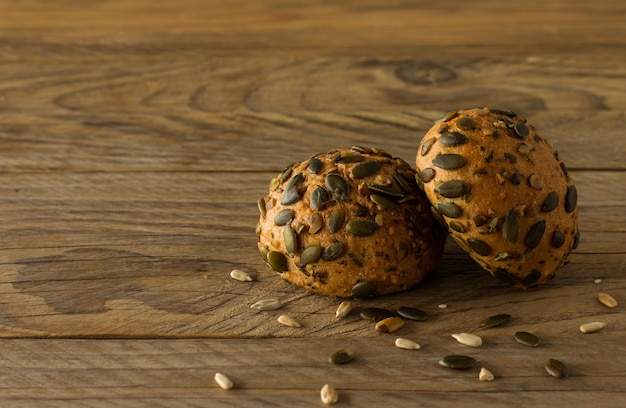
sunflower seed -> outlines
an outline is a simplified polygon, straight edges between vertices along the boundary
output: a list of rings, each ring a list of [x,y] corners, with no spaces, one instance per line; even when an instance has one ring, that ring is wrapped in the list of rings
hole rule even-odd
[[[458,146],[465,144],[468,140],[467,136],[461,133],[457,132],[448,132],[443,134],[438,138],[439,143],[449,147],[453,147]]]
[[[287,224],[290,223],[293,218],[293,213],[291,209],[285,209],[280,211],[275,215],[274,220],[274,224],[278,226],[282,226]]]
[[[598,299],[600,303],[601,303],[607,307],[611,308],[615,308],[617,306],[617,302],[615,298],[612,296],[606,293],[599,293],[598,295]]]
[[[535,189],[540,190],[542,189],[543,185],[543,183],[541,179],[536,174],[532,174],[529,178],[528,181],[530,186]]]
[[[291,327],[297,328],[301,327],[301,324],[293,318],[287,315],[280,315],[277,320],[280,324]]]
[[[442,202],[444,201],[435,203],[435,208],[437,212],[450,218],[457,218],[463,213],[460,207],[454,203],[450,202]]]
[[[326,186],[332,194],[332,195],[345,198],[348,194],[349,190],[349,186],[346,180],[340,175],[336,173],[330,173],[326,176],[325,181]]]
[[[507,314],[498,314],[488,317],[481,321],[480,326],[482,327],[489,328],[498,326],[503,324],[508,321],[511,317],[511,315]]]
[[[423,143],[420,152],[422,156],[425,156],[430,150],[432,146],[436,140],[436,138],[432,137],[434,138],[430,138]]]
[[[312,213],[308,219],[309,227],[309,232],[313,234],[317,233],[318,232],[322,229],[323,225],[323,218],[321,214],[319,213]]]
[[[329,199],[328,192],[322,187],[318,186],[313,192],[310,197],[310,205],[313,209],[318,211],[323,209],[326,203]]]
[[[563,233],[557,230],[556,229],[553,233],[551,244],[554,248],[559,248],[563,245],[565,241],[565,237]]]
[[[359,313],[360,317],[365,320],[369,320],[376,323],[387,318],[396,316],[396,313],[390,310],[382,308],[374,307],[367,307],[362,309]]]
[[[343,224],[345,216],[343,209],[339,208],[335,208],[331,213],[328,219],[328,228],[331,233],[335,233],[340,230]]]
[[[440,309],[445,309],[449,306],[446,304],[439,304],[438,307]]]
[[[258,208],[261,215],[262,219],[265,219],[266,215],[267,212],[266,207],[265,197],[261,197],[260,199],[259,197],[257,204],[258,204]]]
[[[321,256],[322,250],[321,246],[315,245],[311,245],[303,250],[300,255],[299,266],[303,266],[315,262]]]
[[[396,347],[403,349],[412,350],[416,350],[421,348],[421,346],[417,343],[411,340],[404,338],[396,338],[395,343],[394,343]]]
[[[313,157],[309,159],[309,162],[307,167],[307,171],[310,173],[315,174],[319,174],[322,170],[324,166],[324,163],[320,160],[314,157]]]
[[[267,261],[272,268],[279,273],[284,272],[288,270],[287,258],[281,253],[277,251],[269,251],[267,255]]]
[[[537,347],[540,343],[540,338],[535,335],[531,333],[523,331],[519,331],[515,333],[514,337],[517,342],[526,346],[533,347]]]
[[[466,164],[467,160],[466,158],[460,155],[456,154],[446,153],[438,154],[432,162],[436,166],[445,169],[457,169],[462,167]]]
[[[334,404],[338,401],[339,397],[337,390],[331,385],[329,384],[325,384],[322,388],[320,392],[320,395],[322,403],[326,405],[330,405]]]
[[[498,253],[494,258],[495,261],[500,261],[498,262],[505,261],[506,261],[512,258],[511,254],[507,252],[503,251],[503,252]]]
[[[577,191],[575,186],[573,185],[572,185],[567,188],[565,199],[565,208],[567,212],[571,212],[575,210],[577,203]]]
[[[423,321],[427,320],[427,316],[426,312],[416,308],[404,306],[403,307],[399,307],[396,311],[398,315],[405,318],[416,321]]]
[[[493,373],[489,370],[484,367],[481,367],[478,378],[479,378],[479,381],[493,381],[494,379],[495,378]]]
[[[289,256],[292,258],[297,250],[297,236],[295,231],[290,226],[286,225],[284,228],[283,233],[285,248]]]
[[[378,194],[372,194],[371,196],[370,194],[370,199],[379,206],[385,209],[390,210],[392,211],[397,209],[398,208],[398,204],[394,201],[382,195]]]
[[[332,364],[339,365],[348,363],[352,361],[357,356],[352,351],[344,349],[340,349],[335,352],[329,357],[329,362]]]
[[[507,215],[505,217],[502,226],[502,233],[504,238],[506,242],[512,243],[516,243],[518,239],[519,235],[519,220],[518,216],[513,209],[508,211]]]
[[[458,333],[456,334],[452,334],[451,336],[460,343],[467,346],[472,347],[482,347],[482,341],[481,337],[473,334],[467,333]]]
[[[329,261],[334,260],[340,257],[343,253],[344,247],[342,243],[338,241],[333,241],[329,246],[325,248],[322,254],[322,259],[325,261]]]
[[[469,238],[467,242],[471,249],[477,253],[479,255],[484,256],[488,256],[491,252],[492,250],[490,246],[485,242],[477,239]]]
[[[462,355],[448,355],[439,360],[439,364],[445,367],[455,369],[469,369],[477,364],[477,360],[473,357]]]
[[[564,363],[558,360],[550,358],[546,361],[545,366],[547,373],[552,376],[558,378],[566,378],[569,374],[568,370]]]
[[[583,324],[579,328],[582,333],[593,333],[598,331],[602,329],[606,326],[606,323],[597,321],[596,322],[592,322]]]
[[[256,310],[263,311],[274,310],[279,309],[282,305],[280,301],[278,299],[274,298],[268,298],[270,299],[265,299],[258,301],[252,305],[251,304],[251,308],[258,309]]]
[[[404,326],[404,320],[396,316],[392,316],[394,317],[389,317],[380,321],[376,323],[375,328],[377,332],[384,333],[393,333],[397,331]]]
[[[374,222],[366,220],[362,220],[356,219],[358,220],[353,220],[349,222],[346,226],[346,231],[353,236],[362,237],[368,236],[372,234],[380,227]]]
[[[374,296],[376,289],[376,284],[372,282],[366,281],[362,281],[357,283],[352,287],[351,292],[351,296],[354,298],[365,298]]]
[[[466,129],[468,130],[474,128],[476,125],[474,121],[471,118],[467,117],[462,117],[457,120],[456,125],[458,127],[462,129]]]
[[[353,310],[353,306],[352,302],[348,301],[343,301],[338,307],[335,313],[335,317],[338,318],[342,318],[348,315]]]
[[[235,269],[230,272],[230,277],[233,279],[244,282],[249,282],[253,281],[253,278],[246,272],[242,270],[238,269]]]
[[[232,389],[234,385],[232,381],[225,375],[221,373],[216,373],[214,377],[215,382],[219,385],[218,386],[224,390],[228,390]]]
[[[463,196],[467,194],[470,190],[470,186],[467,182],[460,180],[450,180],[442,183],[437,186],[434,190],[436,193],[441,195],[447,198],[455,198]]]
[[[545,219],[536,223],[530,228],[528,232],[525,240],[525,244],[528,248],[532,249],[538,246],[542,238],[546,228],[546,224]]]

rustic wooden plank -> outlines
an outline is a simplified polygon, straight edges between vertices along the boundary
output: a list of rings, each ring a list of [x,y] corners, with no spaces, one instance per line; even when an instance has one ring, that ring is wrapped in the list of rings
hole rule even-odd
[[[626,389],[624,383],[613,379],[626,375],[623,356],[615,356],[604,352],[620,343],[625,331],[623,325],[589,336],[572,331],[571,336],[544,336],[545,344],[533,349],[519,345],[512,338],[512,327],[494,329],[481,349],[469,349],[454,342],[451,338],[420,334],[415,337],[424,347],[414,352],[393,347],[394,335],[380,335],[374,338],[326,339],[299,339],[294,348],[294,341],[285,339],[224,340],[46,340],[3,340],[0,361],[3,377],[0,387],[4,406],[61,406],[68,403],[89,406],[117,405],[134,407],[148,404],[156,406],[205,406],[212,403],[227,406],[319,405],[319,390],[324,383],[331,383],[339,390],[341,405],[366,406],[376,405],[413,406],[417,403],[427,406],[442,407],[460,403],[467,405],[497,405],[513,400],[544,405],[622,400]],[[480,383],[477,378],[478,368],[461,372],[438,367],[437,360],[446,354],[470,354],[495,373],[496,379],[490,383]],[[569,365],[570,378],[559,380],[549,377],[542,368],[546,358],[558,358]],[[358,355],[353,362],[343,366],[331,366],[327,357],[338,348],[349,348]],[[236,387],[229,391],[219,390],[213,380],[214,372],[222,372],[233,380]]]

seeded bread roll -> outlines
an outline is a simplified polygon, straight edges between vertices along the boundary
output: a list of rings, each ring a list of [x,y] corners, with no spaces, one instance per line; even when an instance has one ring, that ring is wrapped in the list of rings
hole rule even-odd
[[[433,205],[433,213],[450,228],[451,237],[485,269],[504,282],[523,288],[539,285],[554,277],[557,270],[568,262],[571,251],[577,247],[579,240],[577,198],[577,191],[554,147],[520,116],[512,112],[481,108],[448,113],[426,133],[419,146],[416,159],[418,181]]]
[[[430,210],[430,205],[415,181],[415,171],[405,162],[378,149],[354,147],[349,150],[334,150],[313,156],[309,160],[292,164],[270,182],[269,196],[259,199],[260,220],[257,227],[259,238],[258,246],[266,263],[288,281],[312,291],[338,297],[369,297],[406,290],[419,282],[436,267],[441,255],[447,232],[434,220]]]

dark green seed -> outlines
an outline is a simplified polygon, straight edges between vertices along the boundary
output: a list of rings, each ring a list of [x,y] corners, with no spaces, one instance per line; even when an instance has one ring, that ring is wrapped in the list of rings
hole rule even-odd
[[[344,222],[345,216],[343,209],[339,208],[335,208],[331,213],[328,220],[328,228],[331,233],[335,233],[340,230]]]
[[[372,149],[360,146],[353,146],[352,145],[351,150],[358,152],[362,154],[370,154],[372,153]]]
[[[347,154],[347,155],[340,157],[334,161],[337,163],[345,163],[343,164],[360,162],[364,160],[363,156],[360,154]]]
[[[462,213],[461,208],[457,205],[453,203],[449,202],[442,202],[435,203],[435,208],[437,212],[450,218],[458,218]]]
[[[293,218],[292,210],[288,209],[285,209],[280,211],[275,215],[274,220],[274,224],[278,226],[280,226],[287,225]]]
[[[575,235],[574,237],[572,249],[577,249],[580,239],[580,231],[578,230]]]
[[[366,307],[361,310],[359,314],[363,320],[369,320],[374,322],[378,322],[387,318],[397,316],[395,312],[387,309],[375,307]]]
[[[447,225],[441,214],[438,212],[434,206],[431,206],[431,213],[436,221],[437,221],[442,227],[447,228]]]
[[[419,214],[411,214],[409,218],[412,225],[420,234],[423,234],[426,229],[429,225],[425,218]]]
[[[516,243],[518,239],[519,235],[519,221],[517,213],[512,209],[508,211],[508,212],[504,219],[502,226],[502,230],[503,236],[506,242],[511,243]]]
[[[559,248],[563,245],[565,241],[565,237],[563,233],[557,230],[555,230],[552,237],[551,245],[555,248]]]
[[[448,112],[441,117],[435,121],[435,123],[444,122],[446,122],[454,118],[458,115],[458,112],[456,111],[451,111],[449,112]]]
[[[300,199],[299,191],[295,187],[285,191],[281,200],[281,204],[286,205],[292,204],[296,202]]]
[[[530,133],[529,128],[524,124],[519,122],[514,125],[514,126],[515,133],[521,138],[526,138],[529,134]]]
[[[324,163],[320,160],[314,157],[312,157],[309,161],[307,168],[307,172],[314,174],[318,174],[322,171],[324,167]]]
[[[504,153],[504,155],[505,159],[509,161],[509,162],[513,164],[517,163],[517,157],[514,155],[510,153]]]
[[[339,364],[344,364],[348,363],[354,359],[356,355],[352,352],[348,350],[342,349],[341,349],[333,353],[329,358],[329,362],[332,364],[341,365]]]
[[[262,218],[265,219],[267,210],[266,209],[266,204],[265,199],[266,198],[262,197],[260,199],[259,197],[257,204],[258,204],[258,208],[260,212]]]
[[[436,166],[445,169],[457,169],[462,167],[466,164],[467,160],[466,158],[460,155],[456,154],[438,154],[432,162]]]
[[[539,244],[542,238],[546,228],[546,224],[545,219],[534,224],[529,230],[526,237],[525,242],[526,246],[531,249],[536,248]]]
[[[323,225],[323,218],[321,214],[319,213],[312,213],[308,220],[309,224],[309,233],[314,234],[318,232],[322,229]]]
[[[340,175],[336,173],[330,173],[325,177],[325,182],[326,186],[334,196],[345,197],[348,195],[349,190],[349,186],[346,180]]]
[[[449,147],[453,147],[465,144],[468,140],[467,136],[461,133],[457,132],[448,132],[443,134],[439,137],[438,141],[442,144]]]
[[[411,194],[415,192],[415,185],[413,181],[411,181],[404,176],[399,172],[397,170],[393,172],[393,177],[396,182],[402,189],[406,193],[407,193]]]
[[[526,274],[522,280],[521,279],[521,284],[525,287],[529,287],[535,284],[542,276],[541,270],[535,269]]]
[[[550,358],[546,361],[545,366],[546,372],[550,375],[556,378],[564,378],[569,376],[569,372],[565,364],[558,360]]]
[[[458,127],[464,129],[468,129],[468,130],[473,128],[476,126],[475,121],[468,117],[462,117],[457,120],[456,125]]]
[[[287,166],[282,172],[279,179],[279,185],[283,183],[291,176],[293,170],[293,166],[297,163],[294,162]]]
[[[419,178],[422,182],[427,183],[431,181],[435,176],[436,174],[435,170],[431,168],[426,168],[419,173]]]
[[[385,186],[383,185],[373,184],[368,186],[370,190],[371,190],[389,197],[398,198],[400,198],[404,197],[404,193],[401,192],[391,187]]]
[[[288,270],[287,258],[282,253],[275,251],[269,251],[267,255],[267,261],[272,268],[276,271],[280,273],[284,272]]]
[[[374,233],[378,229],[378,225],[374,222],[366,220],[351,220],[346,226],[346,231],[353,236],[362,237],[368,236]]]
[[[488,244],[483,241],[476,239],[471,238],[466,240],[471,249],[481,256],[487,256],[491,253],[492,249],[491,248]]]
[[[515,333],[514,337],[517,342],[526,346],[532,347],[536,347],[540,344],[540,340],[539,337],[531,333],[523,331],[519,331]]]
[[[398,208],[398,204],[394,201],[382,195],[378,194],[372,194],[371,196],[370,194],[370,199],[379,206],[386,209],[391,210],[395,210]]]
[[[571,212],[575,210],[576,209],[577,201],[577,191],[574,185],[572,185],[567,188],[567,190],[565,198],[565,208],[567,212]]]
[[[557,193],[553,191],[546,196],[546,198],[542,206],[542,211],[545,212],[549,212],[554,210],[558,205],[559,201],[559,197]]]
[[[289,256],[293,257],[297,249],[297,237],[296,233],[290,226],[286,225],[283,232],[285,247]]]
[[[396,311],[398,315],[407,319],[418,321],[423,321],[427,320],[427,313],[419,309],[411,307],[404,306],[400,307]]]
[[[304,181],[304,175],[303,173],[299,173],[293,177],[287,184],[284,189],[287,190],[293,189],[301,185]]]
[[[322,259],[325,261],[329,261],[334,260],[342,256],[344,250],[344,246],[341,242],[337,241],[333,241],[327,248],[325,248],[322,254]]]
[[[437,186],[434,191],[444,197],[449,198],[455,198],[463,196],[467,194],[470,190],[470,186],[467,182],[460,180],[450,180],[442,183]]]
[[[469,369],[477,364],[477,360],[473,357],[462,355],[448,355],[439,360],[439,364],[445,367],[453,369]]]
[[[367,281],[359,282],[352,287],[351,294],[352,298],[365,298],[374,296],[376,289],[376,284],[372,282]]]
[[[496,114],[510,116],[508,117],[513,117],[513,118],[517,116],[517,114],[512,111],[508,110],[496,109],[490,109],[490,111]]]
[[[460,233],[464,233],[466,230],[464,226],[459,222],[453,220],[449,222],[449,225],[451,229]]]
[[[310,200],[310,206],[315,210],[321,210],[324,208],[325,204],[329,199],[328,192],[322,187],[318,186],[311,195]]]
[[[516,282],[515,280],[505,268],[498,268],[493,272],[493,276],[500,280],[502,282],[506,284],[511,286],[515,284]]]
[[[433,137],[431,138],[430,138],[423,143],[421,149],[421,155],[423,156],[427,154],[430,150],[432,146],[436,140],[437,139]]]
[[[299,265],[302,266],[315,262],[321,256],[322,252],[322,248],[317,245],[312,245],[303,250],[300,256]]]
[[[481,321],[480,326],[482,327],[489,328],[498,326],[503,324],[508,321],[511,317],[511,315],[507,314],[498,314],[488,317]]]
[[[369,161],[360,164],[356,166],[352,169],[352,174],[353,178],[358,179],[364,178],[372,175],[381,169],[383,163],[373,161]]]

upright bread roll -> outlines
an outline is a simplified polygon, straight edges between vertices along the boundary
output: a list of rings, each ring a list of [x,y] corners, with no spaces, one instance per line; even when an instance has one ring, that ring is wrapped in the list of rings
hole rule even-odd
[[[526,123],[526,119],[512,112],[485,108],[475,108],[451,112],[435,123],[422,139],[417,152],[416,163],[420,184],[433,206],[433,212],[449,228],[452,238],[484,268],[497,278],[522,289],[541,284],[554,277],[557,270],[568,262],[571,251],[576,248],[579,242],[577,192],[572,180],[553,146],[532,126]]]

